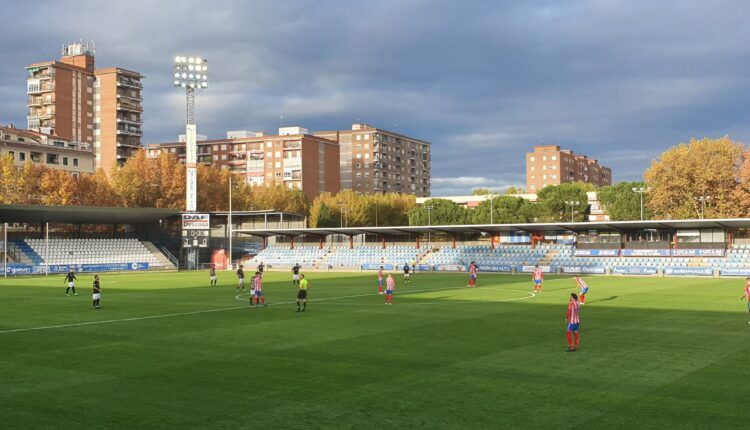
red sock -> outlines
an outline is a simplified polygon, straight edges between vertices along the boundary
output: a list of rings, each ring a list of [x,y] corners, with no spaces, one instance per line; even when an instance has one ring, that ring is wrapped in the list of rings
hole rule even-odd
[[[261,297],[261,303],[265,305],[265,297]]]
[[[580,295],[581,303],[585,303],[585,294],[583,294],[581,296]]]
[[[382,287],[379,287],[378,290],[381,295],[382,293]]]
[[[575,344],[576,348],[578,347],[579,343],[579,334],[577,331],[575,334]]]
[[[567,330],[566,335],[569,345],[569,347],[573,348],[573,341],[572,336],[570,331],[568,331]]]

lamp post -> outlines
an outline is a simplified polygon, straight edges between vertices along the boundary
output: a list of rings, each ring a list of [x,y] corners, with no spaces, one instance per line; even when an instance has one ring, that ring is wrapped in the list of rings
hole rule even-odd
[[[431,205],[425,206],[425,208],[427,212],[428,218],[428,247],[431,248],[431,231],[430,233],[431,225],[431,211],[435,208]]]
[[[633,186],[632,191],[640,194],[640,220],[643,221],[644,219],[644,211],[643,194],[649,192],[651,188],[641,187],[634,187]]]
[[[565,204],[570,206],[571,208],[571,222],[574,222],[574,208],[580,205],[580,202],[578,201],[566,201]]]
[[[195,102],[196,90],[206,89],[208,85],[208,71],[207,60],[198,57],[175,56],[174,61],[174,86],[185,89],[186,97],[186,212],[193,212],[197,211],[197,153],[195,111]]]
[[[713,198],[710,196],[700,196],[695,198],[701,203],[701,207],[700,218],[703,219],[705,215],[705,210],[706,202],[711,200]]]
[[[494,221],[493,214],[494,210],[493,209],[493,203],[495,195],[494,194],[490,194],[489,196],[490,202],[490,215],[489,220],[490,218],[490,224],[493,224],[493,219]]]
[[[340,219],[340,226],[342,229],[345,225],[346,215],[348,211],[347,207],[345,205],[341,205],[340,214],[341,214]],[[348,222],[346,222],[346,226],[348,227]]]

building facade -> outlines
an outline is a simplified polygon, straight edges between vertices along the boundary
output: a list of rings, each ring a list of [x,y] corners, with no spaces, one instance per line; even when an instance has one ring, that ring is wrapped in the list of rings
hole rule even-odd
[[[83,174],[93,173],[95,164],[93,152],[90,145],[55,136],[28,130],[23,130],[10,127],[0,127],[0,156],[5,157],[10,156],[13,160],[15,165],[20,168],[27,162],[31,162],[66,171],[76,176]]]
[[[260,185],[267,184],[282,184],[288,188],[301,190],[311,199],[322,192],[338,193],[340,189],[339,156],[339,146],[336,142],[317,136],[307,134],[307,130],[297,127],[286,127],[277,135],[266,135],[259,133],[245,137],[198,141],[197,159],[199,163],[227,168],[250,184]],[[172,143],[152,144],[148,145],[148,156],[156,157],[165,152],[175,154],[181,161],[185,162],[185,142],[174,142]]]
[[[116,166],[120,166],[138,150],[142,148],[141,142],[142,134],[142,74],[132,71],[115,67],[113,68],[99,69],[95,71],[94,99],[95,103],[94,130],[94,142],[93,146],[97,164],[106,170]]]
[[[84,43],[76,43],[63,47],[62,57],[58,60],[32,64],[26,67],[28,103],[27,126],[29,130],[51,135],[89,145],[93,148],[97,168],[110,169],[123,163],[141,144],[142,107],[141,84],[142,74],[118,68],[95,69],[95,53],[92,46]]]
[[[352,130],[322,131],[313,134],[339,143],[341,150],[340,161],[341,189],[350,189],[364,194],[394,192],[416,195],[420,197],[429,196],[431,191],[431,160],[430,143],[393,132],[358,123],[352,125]]]
[[[585,182],[594,184],[598,187],[612,185],[612,173],[610,168],[600,165],[596,159],[590,159],[585,155],[575,154],[570,150],[562,150],[556,145],[534,146],[534,151],[526,154],[526,192],[535,193],[548,185],[559,185],[563,183],[578,182]]]

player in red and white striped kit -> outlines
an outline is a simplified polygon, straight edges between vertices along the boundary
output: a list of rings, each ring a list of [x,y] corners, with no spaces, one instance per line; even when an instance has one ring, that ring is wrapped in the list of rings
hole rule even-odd
[[[580,319],[580,304],[578,300],[578,296],[574,293],[571,293],[571,297],[569,303],[566,318],[567,327],[566,334],[567,340],[569,345],[568,352],[572,352],[577,351],[580,339],[579,337]]]
[[[533,273],[532,277],[533,283],[533,291],[536,292],[542,292],[542,287],[543,277],[544,277],[542,269],[537,265],[534,270]]]
[[[588,292],[589,288],[589,287],[585,281],[579,276],[575,276],[575,279],[577,283],[580,288],[580,303],[581,305],[585,304],[585,297]]]
[[[253,303],[253,299],[255,300],[255,304],[256,308],[260,303],[265,307],[266,305],[265,298],[262,291],[262,275],[260,272],[256,272],[254,277],[252,278],[251,283],[253,290],[251,298],[251,304]]]
[[[395,280],[392,274],[388,274],[386,281],[386,295],[385,304],[388,305],[392,305],[393,294],[395,290]]]
[[[745,281],[744,293],[740,298],[741,300],[746,299],[747,299],[747,306],[749,314],[750,312],[750,277],[747,277]],[[749,326],[750,325],[750,321],[748,321]]]
[[[471,288],[475,286],[477,275],[477,267],[476,262],[472,261],[469,266],[469,279],[467,287]]]

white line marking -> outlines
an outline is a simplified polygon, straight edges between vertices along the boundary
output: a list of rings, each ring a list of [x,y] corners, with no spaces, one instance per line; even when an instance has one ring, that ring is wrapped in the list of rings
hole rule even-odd
[[[77,323],[63,324],[59,325],[25,328],[2,330],[0,334],[31,331],[52,329],[82,326],[102,324],[134,321],[181,316],[208,313],[246,308],[243,306],[235,306],[235,307],[211,309],[177,313],[139,317],[125,318],[121,319],[96,321]]]
[[[232,307],[220,308],[176,313],[117,319],[74,323],[56,325],[14,329],[0,330],[0,334],[5,334],[22,332],[46,330],[63,328],[115,323],[136,321],[202,314],[250,308],[248,306],[236,306]],[[379,296],[378,293],[363,294],[312,299],[307,302],[315,302],[336,300],[348,298],[355,298],[373,296]],[[524,292],[531,295],[524,297],[507,299],[480,301],[453,301],[446,304],[463,303],[485,303],[528,299],[537,296],[531,292]],[[402,295],[412,293],[449,290],[457,290],[456,286],[447,288],[442,288],[413,290],[397,293]],[[294,301],[278,302],[268,303],[268,306],[291,304],[297,303]],[[235,296],[235,300],[246,301],[242,297],[251,293],[245,292]],[[504,291],[523,292],[517,290],[490,288],[484,288],[499,291]],[[429,303],[421,303],[424,305],[431,305],[438,304],[438,302],[433,302]],[[401,305],[415,305],[418,303],[405,303]]]

